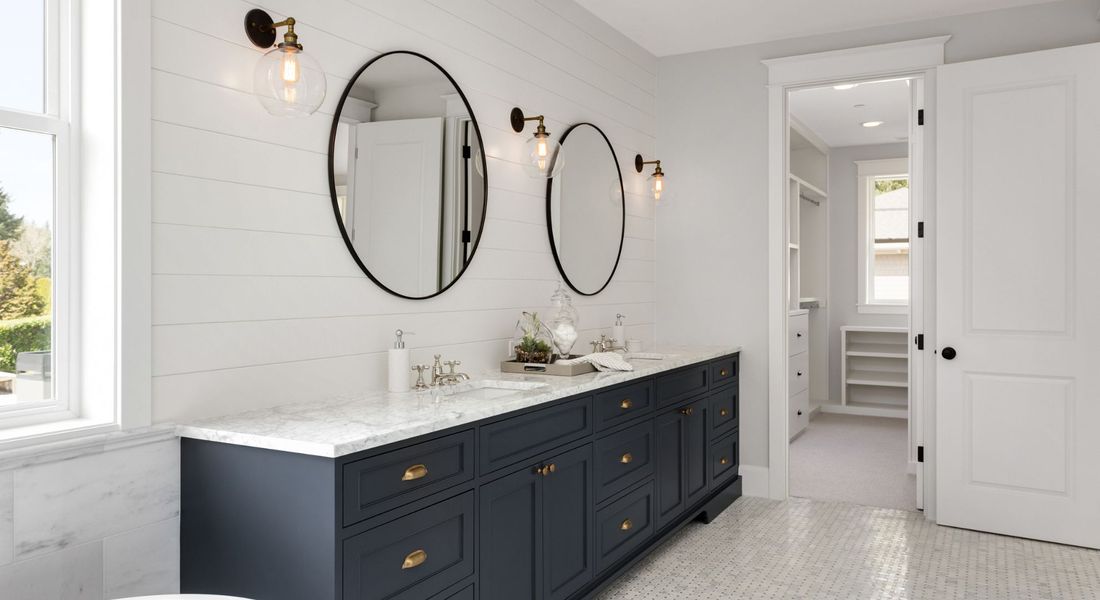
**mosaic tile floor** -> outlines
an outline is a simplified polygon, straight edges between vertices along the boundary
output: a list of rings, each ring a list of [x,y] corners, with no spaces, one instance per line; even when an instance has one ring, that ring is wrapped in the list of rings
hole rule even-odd
[[[858,599],[911,600],[1073,600],[1100,599],[1100,551],[1095,551],[937,526],[925,520],[921,513],[801,499],[780,502],[758,498],[741,498],[710,525],[691,523],[606,591],[599,600],[729,600],[740,599],[843,600]]]

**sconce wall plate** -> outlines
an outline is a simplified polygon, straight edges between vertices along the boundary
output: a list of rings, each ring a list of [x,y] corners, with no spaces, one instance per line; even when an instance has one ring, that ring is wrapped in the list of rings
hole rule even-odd
[[[246,34],[251,42],[258,47],[263,48],[269,48],[274,45],[277,35],[273,20],[267,12],[261,9],[252,9],[245,15],[245,24]]]

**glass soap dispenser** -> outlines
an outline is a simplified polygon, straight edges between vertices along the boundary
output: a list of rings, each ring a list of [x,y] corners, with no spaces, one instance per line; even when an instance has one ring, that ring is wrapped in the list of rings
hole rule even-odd
[[[558,287],[551,299],[553,313],[548,323],[553,339],[554,345],[560,357],[568,359],[571,355],[571,351],[578,337],[578,328],[579,318],[578,311],[573,307],[571,298],[560,281]]]

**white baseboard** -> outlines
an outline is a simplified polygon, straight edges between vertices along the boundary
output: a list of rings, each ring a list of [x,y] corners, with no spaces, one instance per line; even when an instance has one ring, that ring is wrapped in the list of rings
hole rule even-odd
[[[769,469],[765,467],[750,465],[740,465],[739,470],[743,479],[742,486],[742,494],[745,496],[762,497],[766,498],[769,497]]]
[[[850,406],[831,404],[825,404],[820,407],[821,412],[835,414],[843,414],[864,416],[883,417],[908,419],[907,409],[903,407],[893,408],[883,408],[856,406]]]

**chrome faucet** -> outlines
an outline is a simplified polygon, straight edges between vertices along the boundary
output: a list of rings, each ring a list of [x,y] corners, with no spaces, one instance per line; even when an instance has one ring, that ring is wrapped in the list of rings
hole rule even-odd
[[[431,368],[431,387],[437,387],[441,385],[453,385],[460,382],[469,380],[471,378],[467,374],[455,371],[456,366],[462,365],[460,360],[441,361],[441,354],[436,354],[434,364]],[[449,367],[449,371],[444,374],[443,367],[445,366]]]

